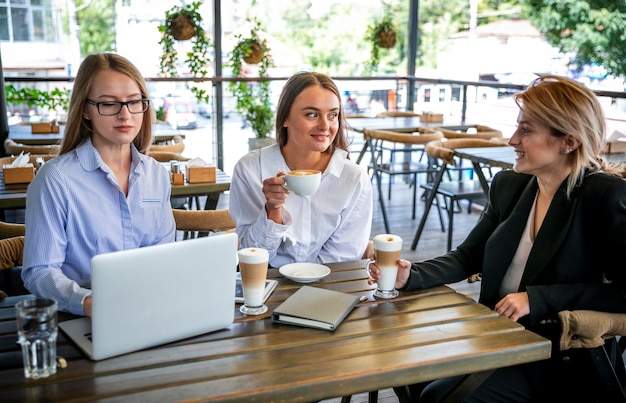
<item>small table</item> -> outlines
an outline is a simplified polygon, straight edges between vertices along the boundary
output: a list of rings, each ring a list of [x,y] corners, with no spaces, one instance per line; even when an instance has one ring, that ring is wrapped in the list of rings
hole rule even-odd
[[[14,303],[22,297],[11,297],[0,304],[0,401],[21,401],[48,399],[52,401],[113,399],[138,402],[191,400],[228,402],[275,401],[315,401],[426,381],[448,376],[477,372],[550,358],[551,342],[446,286],[413,292],[401,292],[398,298],[390,300],[373,299],[373,286],[368,285],[364,268],[365,260],[350,262],[328,264],[332,273],[322,280],[308,285],[364,296],[369,299],[359,304],[334,332],[272,323],[269,314],[301,286],[281,276],[277,269],[270,269],[269,277],[278,279],[279,284],[268,300],[269,313],[256,317],[244,317],[234,304],[235,322],[226,329],[173,343],[97,362],[91,361],[60,331],[57,347],[58,354],[68,360],[68,366],[50,378],[34,381],[24,379],[16,331]]]
[[[414,117],[395,117],[373,118],[348,118],[347,121],[350,127],[357,132],[361,132],[365,129],[374,130],[405,131],[405,132],[412,128],[424,128],[428,127],[433,128],[443,127],[452,130],[464,130],[470,127],[475,127],[476,124],[461,122],[450,122],[446,121],[442,122],[422,122],[418,116]]]
[[[216,172],[216,182],[196,183],[191,184],[186,182],[182,185],[172,185],[171,195],[173,197],[207,196],[207,200],[205,205],[205,209],[216,209],[221,193],[230,189],[230,176],[218,169]],[[3,171],[0,169],[0,211],[7,209],[25,209],[28,184],[19,184],[5,185]]]
[[[33,134],[30,125],[13,125],[9,127],[8,138],[13,140],[17,143],[28,145],[55,145],[60,143],[64,135],[65,125],[60,125],[59,129],[59,133],[37,134]],[[184,134],[177,130],[172,129],[169,125],[163,124],[158,124],[154,126],[153,137],[153,142],[158,143],[170,141],[176,136],[180,136],[185,139]]]

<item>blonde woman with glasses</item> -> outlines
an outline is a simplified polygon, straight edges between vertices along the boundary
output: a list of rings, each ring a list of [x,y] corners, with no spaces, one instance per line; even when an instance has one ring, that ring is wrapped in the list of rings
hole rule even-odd
[[[91,257],[99,254],[174,241],[175,225],[170,202],[170,183],[168,171],[156,161],[144,154],[151,142],[151,128],[155,116],[142,75],[129,60],[111,53],[89,55],[81,65],[74,84],[65,132],[59,156],[44,164],[27,190],[26,231],[22,277],[26,288],[35,295],[56,299],[60,310],[79,315],[91,315],[90,266]]]

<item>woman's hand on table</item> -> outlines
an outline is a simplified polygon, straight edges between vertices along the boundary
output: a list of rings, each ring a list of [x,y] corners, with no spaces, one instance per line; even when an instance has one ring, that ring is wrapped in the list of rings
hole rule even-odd
[[[530,311],[529,301],[527,292],[509,293],[495,305],[496,312],[500,315],[511,319],[514,321],[518,321],[522,317],[528,315]]]

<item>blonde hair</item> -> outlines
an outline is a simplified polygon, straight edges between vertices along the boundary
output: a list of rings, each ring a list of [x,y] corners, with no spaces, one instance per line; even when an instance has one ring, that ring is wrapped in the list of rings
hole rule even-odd
[[[523,92],[514,95],[514,99],[520,109],[526,114],[549,128],[553,137],[559,137],[570,136],[580,142],[580,146],[573,150],[569,155],[572,167],[572,174],[568,177],[567,190],[568,196],[577,184],[582,181],[587,170],[594,172],[605,172],[610,174],[619,175],[619,169],[618,165],[606,163],[600,156],[605,144],[606,129],[605,116],[602,108],[597,98],[593,92],[581,83],[569,78],[555,75],[545,75],[534,80]]]
[[[84,118],[83,113],[85,105],[95,77],[101,70],[112,70],[126,75],[136,82],[143,98],[149,99],[148,91],[143,77],[137,68],[127,59],[119,55],[111,53],[100,53],[87,56],[81,64],[74,83],[69,107],[65,133],[61,145],[60,154],[64,154],[72,151],[93,134],[92,122]],[[138,134],[132,142],[141,153],[145,153],[152,141],[152,125],[156,117],[154,110],[151,104],[143,115],[143,124]]]

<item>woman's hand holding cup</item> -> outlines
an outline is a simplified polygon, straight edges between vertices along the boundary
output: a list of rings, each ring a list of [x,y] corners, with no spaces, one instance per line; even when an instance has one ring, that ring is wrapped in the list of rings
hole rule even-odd
[[[366,265],[365,269],[372,282],[377,282],[378,286],[374,294],[375,297],[386,299],[397,297],[399,294],[396,288],[398,269],[398,264],[402,247],[402,238],[396,235],[390,234],[379,234],[374,237],[373,241],[375,260],[370,260]],[[375,271],[372,269],[375,261]]]
[[[397,272],[395,284],[395,288],[398,289],[405,287],[408,280],[410,274],[411,262],[405,259],[399,258],[397,262]],[[368,276],[368,284],[372,285],[377,283],[380,278],[380,268],[376,265],[375,256],[373,252],[370,257]]]

